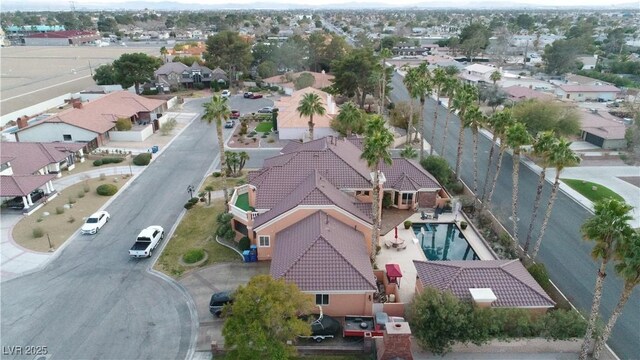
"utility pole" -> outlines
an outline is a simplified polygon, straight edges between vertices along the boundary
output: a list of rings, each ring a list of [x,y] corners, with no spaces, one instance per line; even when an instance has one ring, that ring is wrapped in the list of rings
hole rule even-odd
[[[527,38],[527,40],[524,53],[523,64],[523,69],[527,68],[526,67],[527,58],[528,48],[529,41]]]

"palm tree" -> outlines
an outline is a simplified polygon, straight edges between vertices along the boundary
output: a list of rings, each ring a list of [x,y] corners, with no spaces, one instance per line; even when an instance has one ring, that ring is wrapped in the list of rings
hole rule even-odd
[[[490,152],[489,153],[488,165],[485,177],[483,189],[480,206],[481,211],[485,206],[486,195],[489,188],[489,178],[493,161],[493,157],[498,138],[503,136],[507,128],[514,123],[509,110],[494,113],[487,121],[488,126],[491,128],[493,134]]]
[[[403,82],[406,88],[410,98],[409,103],[410,110],[409,115],[409,119],[407,129],[407,142],[411,144],[411,128],[413,127],[414,119],[413,120],[414,110],[413,106],[414,104],[414,99],[420,97],[419,90],[420,92],[419,84],[420,80],[418,68],[408,68],[404,77]]]
[[[461,122],[458,140],[457,156],[455,169],[455,173],[457,180],[461,180],[460,171],[464,141],[464,131],[466,127],[464,119],[468,108],[470,108],[475,102],[477,98],[477,88],[471,85],[465,84],[457,91],[453,100],[452,109],[458,110],[458,116]]]
[[[586,332],[579,356],[579,359],[586,360],[592,342],[592,338],[599,312],[604,281],[606,275],[606,268],[608,263],[614,254],[618,241],[631,235],[634,230],[628,223],[633,218],[630,214],[632,207],[624,202],[610,198],[597,201],[594,205],[594,216],[587,220],[583,225],[581,229],[584,240],[596,241],[591,253],[594,260],[600,260],[600,266],[597,274],[592,305]]]
[[[228,211],[229,196],[226,181],[227,174],[226,173],[226,159],[224,149],[224,141],[222,129],[222,123],[230,118],[231,112],[226,99],[216,95],[214,95],[210,102],[203,104],[205,111],[201,119],[205,121],[209,124],[215,123],[217,134],[219,149],[221,176],[221,182],[222,184],[226,211]]]
[[[432,129],[431,143],[430,150],[430,155],[433,155],[433,150],[435,142],[435,138],[437,122],[438,111],[440,107],[440,98],[443,92],[443,89],[448,80],[448,76],[446,72],[443,68],[438,68],[433,71],[433,75],[431,80],[433,87],[433,91],[435,92],[436,96],[437,103],[434,107],[434,119]]]
[[[532,137],[528,132],[524,124],[517,122],[514,125],[507,129],[506,134],[506,142],[513,152],[512,197],[512,214],[513,236],[517,250],[519,249],[518,236],[518,226],[517,228],[518,220],[517,214],[518,202],[518,184],[519,174],[520,156],[523,150],[523,146],[530,144],[532,141]]]
[[[506,130],[515,124],[515,120],[513,118],[509,109],[505,109],[502,113],[503,113],[503,117],[500,121],[500,127],[494,128],[494,133],[498,134],[496,138],[500,140],[499,153],[496,166],[496,170],[489,193],[486,200],[486,207],[488,208],[492,199],[493,193],[494,193],[501,168],[504,154],[508,146],[506,140]]]
[[[415,159],[418,155],[415,149],[413,149],[410,145],[406,145],[403,149],[400,154],[401,157],[409,159]]]
[[[538,237],[530,258],[535,259],[538,253],[544,234],[546,230],[553,206],[559,189],[561,172],[566,167],[574,166],[580,163],[580,157],[573,152],[570,148],[571,142],[564,138],[560,138],[552,147],[549,152],[549,166],[555,167],[556,171],[554,184],[552,190]]]
[[[478,143],[478,135],[479,131],[486,123],[486,118],[478,106],[474,106],[467,110],[464,121],[465,123],[465,127],[469,127],[471,129],[473,137],[473,146],[474,150],[473,153],[474,175],[473,193],[476,198],[478,197],[478,169],[477,165]]]
[[[530,243],[532,236],[534,225],[541,199],[546,174],[546,170],[549,164],[549,159],[550,151],[557,140],[557,139],[553,131],[546,131],[538,134],[533,144],[533,149],[532,154],[540,159],[540,161],[542,168],[539,177],[538,184],[536,190],[536,196],[534,201],[533,210],[525,243],[523,247],[524,254],[528,253]]]
[[[382,114],[385,102],[385,91],[387,86],[387,82],[386,75],[387,74],[386,67],[386,59],[391,58],[392,56],[391,50],[387,48],[383,48],[380,53],[380,56],[382,60],[382,74],[383,72],[381,91],[381,103],[379,109],[378,114]]]
[[[445,83],[442,88],[442,94],[448,97],[448,106],[445,121],[444,133],[442,142],[442,146],[440,156],[444,157],[445,151],[446,140],[448,133],[448,127],[451,113],[453,112],[452,103],[452,99],[460,87],[460,83],[457,79],[453,77],[449,77]]]
[[[496,85],[496,82],[501,80],[502,76],[499,70],[495,70],[490,76],[490,79],[493,83],[493,85]]]
[[[163,56],[164,62],[167,62],[167,58],[168,50],[164,46],[160,48],[160,54]]]
[[[372,172],[372,177],[373,187],[372,191],[373,197],[372,207],[373,221],[373,228],[371,242],[371,262],[375,262],[376,251],[379,241],[379,225],[381,216],[380,201],[380,176],[379,165],[381,161],[389,165],[392,163],[389,147],[393,144],[393,135],[385,126],[385,120],[380,116],[371,116],[366,125],[365,136],[361,158],[367,162],[367,165]]]
[[[420,64],[418,68],[420,81],[418,83],[419,98],[421,106],[420,108],[421,120],[420,118],[421,139],[420,160],[424,159],[424,141],[425,137],[424,116],[426,98],[432,93],[431,75],[427,66],[429,64],[426,62]],[[430,144],[431,149],[434,144]]]
[[[610,317],[601,335],[598,339],[594,351],[593,358],[598,359],[603,348],[610,335],[612,329],[625,306],[633,290],[640,282],[640,233],[634,231],[629,237],[621,238],[616,249],[616,258],[617,262],[615,266],[616,273],[624,280],[623,288],[619,300]]]
[[[350,101],[345,103],[340,107],[340,111],[335,120],[337,123],[336,127],[340,133],[344,136],[350,136],[354,133],[360,134],[364,131],[364,127],[365,121],[364,115],[361,109],[359,109],[357,105]]]
[[[308,123],[310,140],[314,140],[314,128],[313,115],[324,115],[326,111],[322,102],[320,98],[317,94],[313,93],[304,94],[298,105],[297,110],[300,116],[305,116],[310,118]]]

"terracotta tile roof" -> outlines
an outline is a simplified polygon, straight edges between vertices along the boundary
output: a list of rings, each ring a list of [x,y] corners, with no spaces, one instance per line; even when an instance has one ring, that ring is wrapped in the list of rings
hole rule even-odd
[[[286,190],[285,196],[278,199],[268,211],[257,216],[254,222],[254,229],[257,230],[263,225],[277,217],[299,206],[307,205],[312,206],[336,206],[359,218],[367,223],[371,223],[371,218],[360,210],[354,203],[358,203],[357,199],[346,194],[338,189],[320,175],[320,171],[314,170],[296,185],[295,183],[281,183],[282,188]],[[258,197],[264,190],[264,185],[258,189]],[[281,177],[282,181],[290,177]],[[255,208],[262,209],[265,207],[259,206]]]
[[[146,98],[124,90],[111,93],[94,100],[88,102],[82,103],[82,109],[72,108],[47,118],[42,121],[20,130],[17,132],[45,123],[65,123],[100,134],[104,133],[114,128],[116,121],[120,118],[129,118],[141,112],[150,112],[163,105],[167,101]]]
[[[79,143],[47,143],[25,142],[0,142],[0,150],[3,157],[14,157],[11,161],[11,166],[14,174],[25,175],[31,175],[50,164],[58,163],[68,157],[71,152],[75,152],[83,148],[87,144]]]
[[[608,113],[602,113],[594,114],[590,112],[583,111],[580,112],[581,130],[605,139],[613,140],[624,139],[626,131],[626,126],[622,123],[608,117]]]
[[[618,93],[622,90],[614,86],[610,85],[560,85],[557,87],[566,92],[613,92]]]
[[[25,196],[29,194],[33,191],[42,186],[47,182],[57,177],[55,174],[47,174],[45,175],[22,175],[0,176],[0,196],[5,197]]]
[[[491,307],[552,307],[556,304],[545,292],[524,267],[519,260],[460,261],[430,261],[426,262],[414,260],[414,265],[417,271],[417,276],[424,287],[433,287],[442,291],[448,290],[462,300],[471,301],[470,288],[491,288],[497,298]]]
[[[367,252],[362,233],[318,210],[317,212],[277,233],[273,258],[270,271],[271,275],[276,279],[281,278],[293,282],[303,291],[374,291],[376,287],[376,281]]]
[[[384,174],[387,180],[383,187],[386,189],[394,189],[400,191],[415,191],[421,189],[429,189],[433,190],[440,189],[441,187],[437,180],[429,173],[418,164],[411,160],[403,158],[392,158],[392,165],[381,164],[380,169]]]
[[[534,99],[538,99],[551,100],[553,95],[546,93],[540,92],[523,86],[513,85],[514,86],[507,87],[503,89],[509,96],[511,98],[515,100]]]

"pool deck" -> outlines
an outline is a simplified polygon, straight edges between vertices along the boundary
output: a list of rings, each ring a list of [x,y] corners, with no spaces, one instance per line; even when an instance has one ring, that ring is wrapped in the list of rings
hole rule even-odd
[[[380,238],[382,248],[376,259],[377,264],[379,269],[384,269],[384,265],[390,263],[399,264],[403,275],[400,281],[400,302],[409,303],[413,297],[415,292],[416,276],[416,270],[413,264],[413,260],[427,261],[425,254],[421,248],[412,228],[406,229],[401,224],[398,228],[398,237],[405,240],[406,249],[402,250],[393,247],[388,249],[384,245],[385,241],[394,241],[395,233],[393,229]],[[470,224],[466,229],[462,231],[467,241],[473,248],[476,253],[481,260],[492,260],[496,259],[492,252],[488,249],[478,233]],[[455,216],[451,213],[441,214],[437,220],[432,219],[424,220],[420,219],[422,213],[415,213],[406,219],[414,223],[453,223]],[[461,220],[469,222],[460,211],[457,218],[458,227]]]

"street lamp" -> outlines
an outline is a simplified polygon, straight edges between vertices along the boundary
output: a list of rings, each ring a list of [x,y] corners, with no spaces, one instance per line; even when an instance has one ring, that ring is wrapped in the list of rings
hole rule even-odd
[[[193,185],[189,185],[187,188],[187,192],[189,193],[190,199],[193,198],[193,193],[195,190],[194,186]]]

